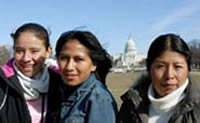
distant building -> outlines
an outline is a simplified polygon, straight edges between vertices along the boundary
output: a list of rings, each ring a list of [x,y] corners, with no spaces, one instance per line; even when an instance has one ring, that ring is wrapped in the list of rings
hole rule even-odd
[[[48,58],[45,60],[45,64],[49,67],[49,66],[53,66],[58,67],[57,60],[53,58]]]
[[[115,68],[133,68],[138,65],[140,65],[138,64],[146,58],[146,55],[140,54],[137,53],[136,45],[134,41],[130,36],[125,45],[125,48],[124,53],[120,53],[120,54],[113,55],[113,63]]]
[[[123,57],[123,61],[122,61],[125,66],[134,66],[136,61],[135,62],[136,58],[136,54],[137,55],[135,42],[133,41],[131,37],[130,37],[128,41],[126,42],[125,49],[124,53],[122,57]]]

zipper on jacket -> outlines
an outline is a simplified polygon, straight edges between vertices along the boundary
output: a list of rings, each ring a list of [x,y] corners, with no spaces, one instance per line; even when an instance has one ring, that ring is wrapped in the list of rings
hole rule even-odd
[[[2,102],[0,106],[0,111],[2,109],[5,104],[6,100],[7,100],[8,90],[8,85],[6,88],[6,92]]]

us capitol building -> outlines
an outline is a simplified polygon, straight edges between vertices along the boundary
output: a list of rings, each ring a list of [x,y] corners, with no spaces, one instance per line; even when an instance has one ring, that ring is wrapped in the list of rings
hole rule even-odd
[[[134,43],[133,39],[130,37],[132,36],[130,36],[125,45],[125,48],[124,53],[120,53],[120,54],[113,55],[113,67],[116,68],[124,68],[128,69],[126,68],[130,69],[128,68],[132,69],[137,66],[138,66],[142,65],[140,63],[146,59],[146,55],[137,53],[135,41]]]

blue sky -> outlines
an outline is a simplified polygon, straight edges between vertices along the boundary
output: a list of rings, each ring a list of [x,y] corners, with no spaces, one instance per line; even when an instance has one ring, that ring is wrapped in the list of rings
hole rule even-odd
[[[55,48],[56,41],[61,33],[79,27],[85,27],[80,30],[88,30],[94,33],[109,53],[114,54],[124,52],[125,44],[129,37],[131,35],[136,44],[137,51],[144,54],[147,50],[152,40],[159,35],[165,33],[175,33],[180,35],[187,42],[195,38],[200,38],[200,0],[0,0],[0,45],[7,44],[12,45],[12,40],[10,37],[10,33],[15,31],[17,27],[28,22],[36,22],[51,30],[51,34],[50,36],[52,47]]]

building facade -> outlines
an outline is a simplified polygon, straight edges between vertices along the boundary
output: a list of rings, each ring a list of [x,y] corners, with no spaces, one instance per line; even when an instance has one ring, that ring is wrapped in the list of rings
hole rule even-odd
[[[126,42],[125,46],[124,53],[121,53],[113,56],[113,63],[115,68],[129,68],[127,69],[131,68],[130,69],[135,67],[136,66],[143,60],[147,57],[146,56],[141,54],[138,54],[137,51],[135,41],[131,38],[133,37],[129,37],[127,41]]]

